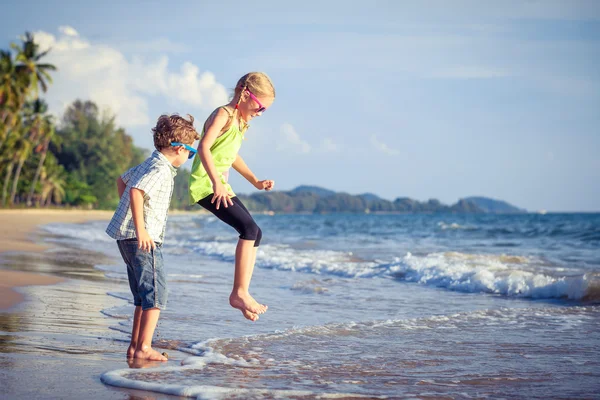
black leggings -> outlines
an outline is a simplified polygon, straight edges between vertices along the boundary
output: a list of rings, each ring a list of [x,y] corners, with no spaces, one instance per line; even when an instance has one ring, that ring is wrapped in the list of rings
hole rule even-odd
[[[236,197],[231,198],[234,204],[225,207],[221,204],[218,210],[216,208],[216,204],[211,203],[211,200],[214,194],[212,194],[198,201],[198,204],[214,214],[218,218],[235,229],[240,234],[239,238],[246,240],[255,240],[254,247],[258,247],[262,237],[262,232],[254,220],[249,212],[240,200]]]

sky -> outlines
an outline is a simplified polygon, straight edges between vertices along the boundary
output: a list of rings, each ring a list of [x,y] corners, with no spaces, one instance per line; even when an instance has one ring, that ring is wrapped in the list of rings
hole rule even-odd
[[[288,190],[304,183],[353,194],[374,193],[388,200],[407,196],[422,201],[435,198],[449,205],[474,194],[504,200],[531,211],[600,211],[600,1],[513,0],[323,1],[282,2],[152,1],[3,1],[0,37],[6,49],[26,31],[33,32],[40,45],[51,50],[46,60],[59,67],[45,99],[58,117],[75,98],[92,100],[113,114],[140,147],[152,149],[151,129],[161,113],[193,114],[198,130],[214,108],[227,102],[238,79],[249,71],[265,71],[277,88],[274,105],[251,123],[240,153],[259,179],[275,179],[275,189]],[[252,193],[256,189],[235,173],[230,180],[236,193]]]

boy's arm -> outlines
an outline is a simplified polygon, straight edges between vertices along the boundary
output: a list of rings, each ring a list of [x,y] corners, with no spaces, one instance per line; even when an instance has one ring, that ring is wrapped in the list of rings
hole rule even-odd
[[[238,153],[235,160],[231,166],[239,173],[255,187],[260,190],[266,189],[267,191],[272,189],[274,185],[274,181],[268,180],[259,181]]]
[[[130,202],[135,229],[138,242],[138,248],[144,251],[151,252],[149,251],[155,249],[155,243],[149,235],[145,227],[144,214],[144,191],[136,188],[131,188],[130,193]]]
[[[119,198],[121,198],[126,188],[126,185],[121,177],[119,176],[117,179],[117,185],[119,196]]]

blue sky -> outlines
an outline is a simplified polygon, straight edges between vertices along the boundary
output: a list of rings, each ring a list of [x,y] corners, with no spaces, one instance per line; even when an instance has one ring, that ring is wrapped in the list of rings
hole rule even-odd
[[[151,1],[105,2],[3,1],[0,34],[5,48],[27,30],[34,32],[41,43],[53,48],[48,59],[60,69],[46,97],[57,115],[76,97],[90,99],[111,110],[140,147],[152,148],[150,128],[160,113],[193,114],[200,126],[213,108],[225,102],[238,78],[248,71],[266,71],[275,83],[278,97],[270,110],[253,122],[240,153],[259,178],[276,180],[276,189],[285,190],[307,183],[354,194],[372,192],[390,200],[405,196],[421,200],[436,198],[447,204],[469,195],[482,195],[505,200],[530,210],[569,211],[600,211],[600,1],[587,1],[353,1],[255,2]],[[235,173],[231,183],[238,193],[250,193],[254,189]]]

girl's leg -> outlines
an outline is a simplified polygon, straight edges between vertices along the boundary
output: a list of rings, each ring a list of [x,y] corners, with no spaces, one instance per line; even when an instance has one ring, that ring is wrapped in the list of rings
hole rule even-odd
[[[133,327],[132,329],[130,345],[127,351],[127,357],[130,358],[134,357],[134,354],[137,347],[139,333],[142,313],[142,309],[141,306],[136,306],[134,312]]]
[[[259,318],[257,314],[262,314],[267,310],[267,306],[258,303],[249,293],[249,287],[255,263],[257,246],[260,242],[262,233],[250,214],[241,201],[236,197],[233,198],[234,205],[227,207],[221,207],[218,211],[213,204],[209,203],[212,195],[197,202],[206,209],[210,211],[219,219],[236,229],[240,235],[240,239],[237,244],[235,258],[235,266],[233,290],[230,296],[230,303],[233,307],[241,310],[245,317],[254,321]]]
[[[242,310],[247,310],[253,313],[260,314],[264,313],[268,307],[257,302],[249,293],[249,287],[253,272],[256,255],[255,240],[247,240],[239,239],[236,249],[234,279],[233,288],[229,300],[232,307]]]
[[[134,358],[155,361],[167,361],[167,358],[159,353],[151,347],[153,335],[160,315],[160,309],[156,308],[141,311],[141,317],[140,324],[137,347],[134,353]]]

